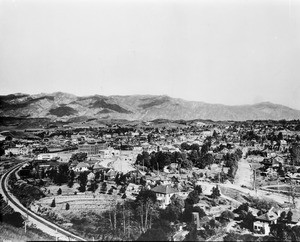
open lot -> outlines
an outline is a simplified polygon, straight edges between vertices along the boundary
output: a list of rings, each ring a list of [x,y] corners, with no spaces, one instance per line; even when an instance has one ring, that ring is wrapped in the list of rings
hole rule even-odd
[[[118,190],[114,190],[114,191],[111,195],[105,194],[100,193],[100,186],[93,194],[90,190],[83,193],[79,193],[77,187],[79,186],[76,182],[71,189],[66,185],[59,186],[53,185],[43,188],[47,196],[35,202],[31,205],[31,210],[44,216],[45,217],[50,217],[55,218],[56,222],[63,223],[68,223],[72,217],[91,211],[99,214],[109,209],[113,206],[118,202],[122,203],[124,201],[118,193]],[[57,195],[57,192],[60,187],[62,191],[62,195]],[[53,200],[55,198],[55,207],[50,206]],[[66,210],[66,206],[67,202],[69,205],[69,210]],[[108,182],[107,185],[108,191],[111,186]]]

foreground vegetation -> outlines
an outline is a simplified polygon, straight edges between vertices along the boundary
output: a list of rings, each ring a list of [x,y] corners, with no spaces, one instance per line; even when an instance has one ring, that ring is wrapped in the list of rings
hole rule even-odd
[[[24,225],[24,219],[19,212],[14,212],[14,211],[3,199],[2,195],[0,194],[1,213],[0,220],[0,240],[3,241],[7,240],[16,241],[43,241],[56,240],[53,237],[46,234],[40,230],[32,227],[31,226],[27,226],[26,232],[25,234]]]

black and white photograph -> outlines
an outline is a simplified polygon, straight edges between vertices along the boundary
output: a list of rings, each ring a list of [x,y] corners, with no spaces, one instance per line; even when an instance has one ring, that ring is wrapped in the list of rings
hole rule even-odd
[[[251,241],[261,241],[300,242],[300,0],[0,0],[0,242],[51,241]]]

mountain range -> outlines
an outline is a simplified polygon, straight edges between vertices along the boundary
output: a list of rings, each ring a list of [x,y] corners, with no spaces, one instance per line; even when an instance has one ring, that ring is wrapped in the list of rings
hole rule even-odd
[[[71,94],[59,92],[49,94],[41,93],[42,94],[32,95],[19,93],[0,96],[0,117],[9,117],[48,118],[52,120],[72,121],[77,122],[83,121],[89,118],[139,120],[147,121],[157,119],[183,120],[202,119],[208,119],[216,121],[227,120],[239,121],[250,120],[277,120],[284,119],[288,120],[295,119],[300,119],[300,110],[293,109],[285,106],[268,102],[264,102],[251,105],[239,105],[233,106],[218,104],[211,104],[203,102],[189,101],[164,95],[148,95],[108,96],[96,95],[79,97]]]

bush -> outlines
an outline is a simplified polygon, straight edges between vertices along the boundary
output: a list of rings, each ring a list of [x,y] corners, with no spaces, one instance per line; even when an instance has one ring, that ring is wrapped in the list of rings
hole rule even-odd
[[[11,191],[21,203],[22,205],[27,206],[32,202],[41,198],[45,197],[44,193],[37,187],[27,184],[19,184],[15,182],[17,181],[15,175],[13,174],[9,179],[9,184],[11,187]]]
[[[222,212],[220,216],[222,219],[229,220],[234,218],[234,213],[228,210],[226,210]]]
[[[20,213],[18,212],[14,212],[12,213],[3,215],[3,222],[10,224],[16,227],[22,227],[23,225],[24,220],[23,219]]]
[[[74,183],[71,179],[68,183],[68,187],[71,188],[72,188]]]
[[[86,190],[85,184],[84,186],[81,186],[78,188],[79,192],[85,192]]]
[[[51,204],[50,207],[55,207],[56,206],[55,199],[53,199]]]
[[[110,188],[107,194],[111,195],[113,192],[113,188]]]
[[[164,231],[163,230],[158,228],[159,229],[151,228],[153,229],[149,229],[136,240],[139,241],[167,241],[168,239]]]
[[[57,192],[57,195],[61,195],[62,193],[62,191],[60,187]]]
[[[214,200],[215,199],[221,196],[220,191],[217,185],[216,187],[214,187],[212,188],[212,192],[211,196]]]

